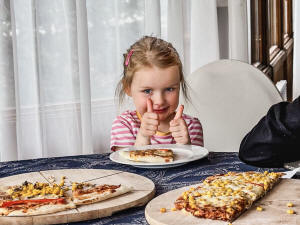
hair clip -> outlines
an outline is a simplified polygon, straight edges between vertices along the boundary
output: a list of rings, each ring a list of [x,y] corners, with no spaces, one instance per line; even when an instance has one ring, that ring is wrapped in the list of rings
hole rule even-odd
[[[130,51],[127,56],[126,58],[125,65],[128,66],[130,59],[131,55],[133,54],[133,50],[130,50]]]

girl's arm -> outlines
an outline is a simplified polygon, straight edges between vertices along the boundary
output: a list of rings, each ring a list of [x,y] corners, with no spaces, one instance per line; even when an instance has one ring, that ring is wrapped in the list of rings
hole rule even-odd
[[[190,136],[191,144],[193,145],[204,146],[203,131],[202,126],[198,118],[193,118],[189,121],[188,126],[188,131]]]
[[[114,121],[112,125],[111,134],[111,141],[110,146],[112,151],[115,151],[126,147],[133,146],[135,142],[135,137],[133,127],[133,120],[130,115],[130,112],[124,112],[122,116],[118,116]]]
[[[140,133],[142,132],[138,132],[134,146],[139,146],[150,145],[151,143],[150,137],[148,136],[144,136]]]

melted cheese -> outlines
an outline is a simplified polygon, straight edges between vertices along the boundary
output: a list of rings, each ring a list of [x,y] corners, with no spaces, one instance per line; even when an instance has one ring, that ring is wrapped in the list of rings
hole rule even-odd
[[[278,173],[258,173],[254,172],[236,173],[230,172],[224,175],[211,177],[208,178],[202,183],[198,186],[191,189],[181,194],[183,198],[187,205],[187,202],[193,208],[197,206],[201,208],[210,205],[216,207],[226,207],[229,213],[235,208],[237,208],[241,205],[246,204],[246,208],[250,207],[254,201],[261,197],[271,188],[281,175]]]

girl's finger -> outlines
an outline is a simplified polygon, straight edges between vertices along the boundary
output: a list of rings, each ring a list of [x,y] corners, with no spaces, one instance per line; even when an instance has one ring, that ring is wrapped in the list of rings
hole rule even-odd
[[[153,112],[153,104],[151,99],[149,98],[147,98],[147,112]]]
[[[183,112],[184,108],[184,105],[180,105],[177,112],[176,113],[175,118],[174,116],[174,120],[176,120],[182,117]]]

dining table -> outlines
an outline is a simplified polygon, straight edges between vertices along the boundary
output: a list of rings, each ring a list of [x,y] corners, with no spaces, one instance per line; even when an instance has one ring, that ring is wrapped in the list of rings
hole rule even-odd
[[[204,179],[209,176],[217,174],[223,174],[232,171],[242,172],[247,171],[288,171],[284,168],[261,168],[248,165],[241,161],[238,156],[238,152],[211,152],[204,158],[176,167],[166,168],[141,168],[114,162],[109,159],[110,153],[96,154],[81,155],[58,157],[39,158],[35,159],[0,162],[0,178],[20,174],[48,170],[71,169],[96,169],[117,170],[137,174],[152,180],[155,185],[155,197],[175,189],[199,183]],[[116,212],[110,216],[84,221],[68,223],[74,225],[85,224],[95,225],[114,224],[131,225],[135,224],[139,225],[144,224],[148,224],[145,217],[145,205]],[[300,175],[295,175],[292,179],[300,179]]]

